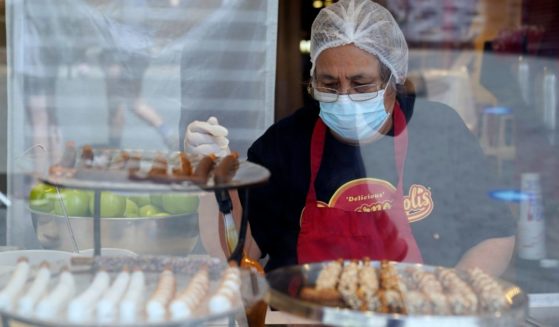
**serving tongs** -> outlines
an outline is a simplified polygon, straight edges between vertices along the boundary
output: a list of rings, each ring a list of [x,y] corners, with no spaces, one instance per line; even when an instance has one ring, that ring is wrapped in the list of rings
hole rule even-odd
[[[233,206],[228,190],[225,189],[215,190],[215,194],[219,209],[223,216],[224,227],[225,231],[225,239],[226,245],[230,253],[229,261],[233,260],[240,264],[243,256],[243,250],[246,237],[247,224],[246,217],[241,218],[241,224],[239,233],[238,234],[232,214],[233,210]]]
[[[244,246],[246,237],[248,216],[247,213],[248,192],[245,188],[245,193],[243,211],[239,233],[237,232],[234,220],[232,214],[232,202],[227,189],[215,190],[215,195],[218,203],[219,209],[223,216],[225,235],[225,242],[227,247],[231,254],[228,261],[234,260],[240,267],[248,268],[250,272],[252,290],[255,295],[259,292],[258,285],[255,274],[264,275],[264,270],[258,261],[250,258],[244,250]],[[252,327],[257,327],[264,326],[267,308],[267,303],[261,300],[246,310],[248,325]]]
[[[265,273],[259,262],[250,258],[244,250],[244,246],[248,227],[247,203],[248,191],[245,189],[243,212],[239,231],[238,233],[236,227],[232,213],[232,203],[228,190],[223,189],[214,191],[218,203],[219,209],[223,216],[225,235],[225,241],[230,254],[229,261],[234,260],[241,266],[254,268],[261,273]]]

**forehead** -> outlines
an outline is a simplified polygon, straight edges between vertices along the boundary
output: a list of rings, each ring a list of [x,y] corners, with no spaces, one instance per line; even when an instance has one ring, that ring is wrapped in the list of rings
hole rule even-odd
[[[374,77],[378,77],[380,73],[380,69],[379,60],[373,55],[351,44],[342,46],[326,49],[317,58],[315,70],[315,75],[319,78],[324,75],[339,77],[349,77],[354,75],[365,74],[371,75]]]

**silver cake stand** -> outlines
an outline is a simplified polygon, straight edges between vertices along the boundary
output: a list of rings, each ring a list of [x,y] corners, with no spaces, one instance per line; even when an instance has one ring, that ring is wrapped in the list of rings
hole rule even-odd
[[[472,316],[449,316],[386,314],[357,311],[343,308],[323,306],[302,300],[297,296],[303,287],[314,285],[319,273],[328,262],[287,267],[275,270],[266,275],[270,287],[269,298],[270,306],[295,315],[318,321],[326,325],[345,326],[447,326],[455,327],[462,326],[523,326],[527,315],[528,305],[527,295],[517,286],[502,280],[498,280],[504,290],[510,305],[506,310]],[[413,265],[404,263],[395,263],[397,271]],[[437,267],[431,266],[412,264],[418,266],[428,271],[432,271]],[[371,263],[378,267],[378,262]]]
[[[80,168],[84,166],[79,158],[76,162],[72,174],[46,175],[37,177],[43,183],[57,187],[72,188],[90,190],[94,193],[93,226],[94,255],[100,255],[102,246],[101,241],[100,204],[101,191],[110,191],[122,193],[153,193],[176,192],[192,193],[215,192],[220,209],[223,213],[227,213],[223,208],[230,210],[232,208],[228,193],[229,189],[238,189],[242,194],[244,199],[243,208],[244,208],[237,243],[229,259],[240,262],[244,246],[247,228],[248,214],[248,189],[254,186],[265,184],[270,176],[270,172],[264,167],[245,160],[239,160],[239,166],[231,180],[226,183],[217,184],[212,172],[205,183],[196,183],[189,181],[165,182],[163,183],[148,179],[142,180],[130,179],[128,169],[110,169],[110,163],[113,158],[123,151],[140,155],[141,159],[139,165],[142,173],[147,173],[153,162],[154,158],[161,155],[161,152],[129,149],[122,150],[118,149],[94,149],[95,158],[103,158],[102,163],[93,161],[93,167],[107,167],[105,168]],[[66,217],[66,224],[76,249],[77,245],[69,219]],[[176,161],[178,156],[178,152],[172,152],[165,155],[169,162]],[[191,164],[196,167],[201,158],[200,156],[190,156]]]
[[[176,257],[156,256],[121,257],[102,256],[104,257],[80,257],[72,262],[69,268],[75,278],[78,295],[89,286],[97,270],[103,269],[110,273],[112,278],[125,267],[136,267],[142,270],[146,277],[146,299],[156,287],[159,275],[164,268],[171,268],[176,276],[178,290],[183,289],[195,273],[203,266],[208,268],[210,279],[210,292],[216,288],[221,274],[226,267],[226,263],[217,259],[204,256]],[[55,327],[84,326],[143,326],[147,327],[172,326],[196,326],[212,324],[235,324],[235,320],[241,323],[244,318],[245,309],[262,299],[268,290],[265,278],[254,271],[248,270],[241,270],[241,298],[228,310],[215,315],[207,310],[207,299],[203,300],[194,316],[188,319],[159,321],[150,323],[143,313],[139,316],[137,321],[132,324],[122,324],[117,322],[103,323],[94,321],[77,324],[67,321],[65,311],[53,320],[44,320],[31,316],[22,316],[15,312],[4,310],[0,310],[3,326],[10,326],[11,322],[15,322],[27,324],[34,326]],[[0,286],[5,286],[12,273],[0,274]],[[54,277],[56,276],[55,270],[68,263],[51,262],[50,266]],[[57,278],[52,279],[50,288],[54,287]],[[32,279],[27,282],[32,284]]]

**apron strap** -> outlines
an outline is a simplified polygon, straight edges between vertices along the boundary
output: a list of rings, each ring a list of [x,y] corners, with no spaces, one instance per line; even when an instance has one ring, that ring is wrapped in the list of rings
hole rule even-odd
[[[395,101],[393,113],[394,141],[394,152],[396,168],[398,176],[398,180],[397,189],[398,193],[403,197],[404,163],[407,155],[408,143],[408,137],[405,117],[398,102],[399,101]]]
[[[326,126],[319,116],[313,130],[313,133],[311,141],[310,158],[310,164],[311,174],[309,188],[307,195],[306,202],[316,202],[315,182],[321,163],[325,141],[327,128]]]

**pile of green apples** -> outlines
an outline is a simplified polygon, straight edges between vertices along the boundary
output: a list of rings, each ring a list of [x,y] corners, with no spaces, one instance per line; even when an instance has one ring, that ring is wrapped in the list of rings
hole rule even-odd
[[[187,215],[197,212],[199,203],[199,197],[190,195],[177,193],[129,195],[127,196],[107,191],[102,191],[100,198],[101,206],[100,204],[101,217],[120,217],[124,218],[147,217],[161,217],[173,215]],[[61,216],[65,216],[62,200],[69,217],[91,217],[94,209],[94,192],[67,188],[63,189],[59,188],[60,196],[57,191],[56,188],[42,183],[38,183],[31,190],[29,196],[29,205],[32,210]]]

